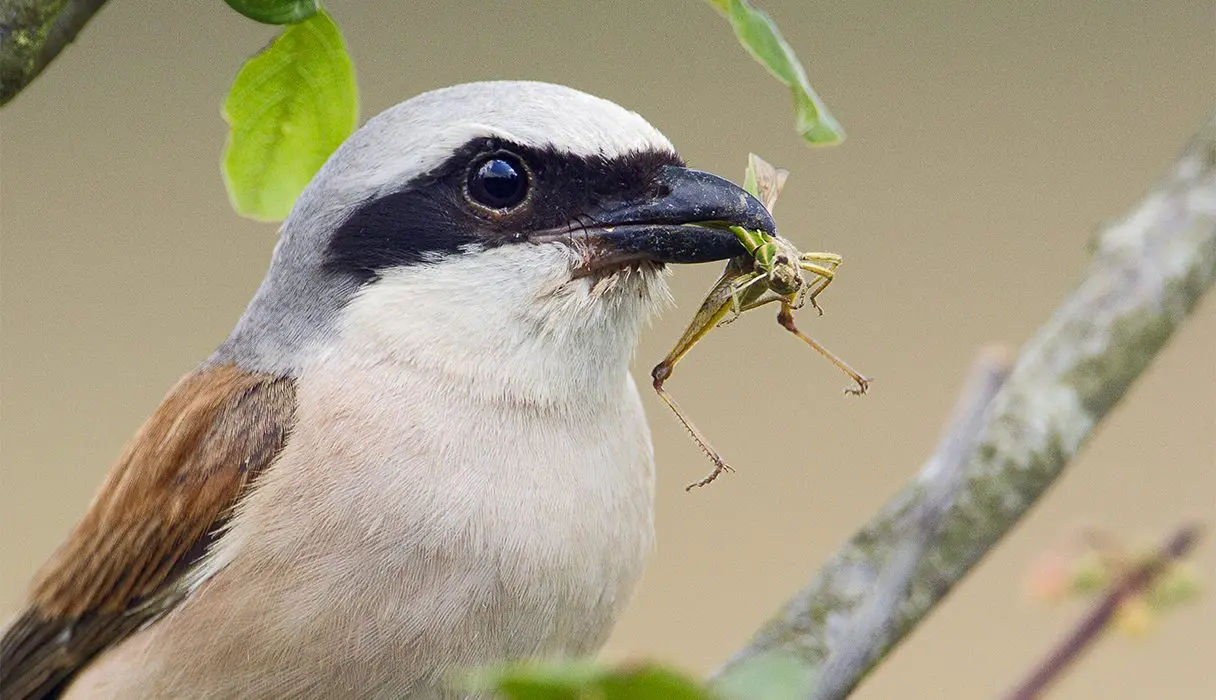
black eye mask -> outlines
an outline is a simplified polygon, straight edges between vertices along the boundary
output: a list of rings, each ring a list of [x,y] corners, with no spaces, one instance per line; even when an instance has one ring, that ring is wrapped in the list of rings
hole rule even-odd
[[[493,246],[525,242],[531,232],[573,227],[591,218],[606,205],[637,202],[662,194],[661,172],[664,166],[683,166],[682,160],[672,151],[653,149],[638,151],[614,158],[577,156],[550,149],[536,149],[491,138],[478,138],[464,145],[440,166],[406,184],[401,190],[364,202],[336,231],[327,248],[326,270],[367,281],[386,268],[415,264],[433,256],[458,254],[469,245]],[[489,168],[492,182],[477,177]]]

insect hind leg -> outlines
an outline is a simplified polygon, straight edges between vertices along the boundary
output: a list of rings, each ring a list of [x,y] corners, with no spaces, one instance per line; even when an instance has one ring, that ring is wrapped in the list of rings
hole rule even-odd
[[[708,441],[685,414],[673,397],[664,387],[664,382],[670,375],[670,368],[661,365],[652,372],[654,390],[658,395],[673,412],[697,444],[713,464],[713,470],[706,476],[700,480],[686,486],[686,491],[705,486],[717,479],[722,473],[734,471],[732,467],[724,461]]]
[[[800,330],[795,323],[792,311],[792,307],[788,304],[782,304],[777,320],[780,325],[806,343],[852,379],[857,384],[856,388],[851,387],[844,390],[846,394],[857,395],[865,394],[872,379],[863,376],[844,361],[821,344]]]
[[[749,303],[743,296],[743,292],[766,279],[765,273],[760,272],[749,273],[750,279],[742,277],[732,285],[730,293],[730,313],[724,317],[718,322],[718,326],[727,325],[735,320],[746,310],[750,308]]]

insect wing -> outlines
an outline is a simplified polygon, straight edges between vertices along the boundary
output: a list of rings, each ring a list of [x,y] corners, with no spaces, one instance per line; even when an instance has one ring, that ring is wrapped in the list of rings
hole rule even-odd
[[[768,210],[772,211],[789,174],[788,170],[777,168],[753,153],[749,155],[749,162],[747,172],[745,176],[745,188],[760,200]]]

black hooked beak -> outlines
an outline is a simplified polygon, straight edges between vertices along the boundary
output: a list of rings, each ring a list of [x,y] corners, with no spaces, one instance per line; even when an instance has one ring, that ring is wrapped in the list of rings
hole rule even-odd
[[[606,247],[604,263],[632,259],[668,263],[699,263],[727,259],[747,253],[728,226],[736,226],[775,234],[775,225],[769,212],[762,203],[742,188],[727,180],[706,172],[668,165],[661,169],[656,182],[662,195],[649,200],[608,206],[593,217],[587,232]]]

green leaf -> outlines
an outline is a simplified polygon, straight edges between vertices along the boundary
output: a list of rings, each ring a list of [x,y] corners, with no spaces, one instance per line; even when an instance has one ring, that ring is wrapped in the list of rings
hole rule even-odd
[[[268,24],[278,25],[298,23],[315,15],[320,10],[320,3],[316,0],[224,0],[230,7],[245,16],[256,21]]]
[[[813,686],[813,676],[809,667],[792,654],[774,651],[756,655],[713,683],[715,692],[727,700],[792,700],[806,697]]]
[[[599,684],[604,700],[708,700],[712,697],[695,681],[672,670],[654,665],[647,664],[619,669],[604,677]]]
[[[711,696],[695,681],[672,670],[651,664],[636,664],[615,668],[607,668],[583,661],[558,661],[553,662],[518,664],[479,669],[468,676],[464,687],[470,691],[493,692],[508,700],[658,700],[710,700]]]
[[[223,106],[223,116],[230,128],[223,158],[223,177],[234,208],[240,214],[257,220],[274,221],[285,219],[299,194],[333,151],[352,133],[358,121],[358,98],[354,69],[338,27],[323,9],[305,21],[286,27],[271,45],[245,63],[236,77]]]
[[[845,132],[811,87],[804,70],[790,46],[783,38],[769,16],[746,0],[705,0],[730,21],[741,45],[777,79],[790,88],[795,106],[796,128],[804,140],[813,145],[833,145],[843,141]]]
[[[603,668],[590,662],[570,660],[571,661],[532,662],[492,666],[475,669],[465,674],[459,685],[463,689],[482,693],[496,692],[511,700],[564,700],[568,698],[578,698],[580,690],[594,685],[605,672]]]

